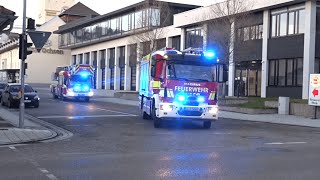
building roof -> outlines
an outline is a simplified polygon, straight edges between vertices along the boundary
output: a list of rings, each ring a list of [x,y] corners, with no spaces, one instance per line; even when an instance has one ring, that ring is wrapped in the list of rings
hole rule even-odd
[[[96,22],[98,22],[122,15],[131,11],[135,11],[136,9],[137,8],[143,6],[146,2],[147,1],[160,1],[158,0],[145,0],[135,4],[119,9],[115,11],[110,12],[106,14],[97,16],[96,17],[88,16],[85,18],[80,19],[70,23],[68,23],[64,25],[59,27],[59,29],[60,30],[53,32],[58,34],[69,30],[70,29],[76,28],[82,26],[84,26],[92,24]],[[171,6],[176,6],[181,7],[188,8],[192,9],[201,7],[201,6],[185,4],[176,3],[163,1],[163,2],[167,3]]]
[[[80,2],[78,2],[78,3],[74,5],[60,14],[59,17],[63,16],[64,15],[71,15],[80,16],[84,16],[84,17],[88,15],[99,16],[100,14],[86,6]]]
[[[9,29],[5,30],[6,31],[11,31],[13,27],[13,23],[17,17],[18,16],[15,16],[16,13],[2,6],[0,6],[0,32],[3,32],[5,28],[6,28],[10,25]]]

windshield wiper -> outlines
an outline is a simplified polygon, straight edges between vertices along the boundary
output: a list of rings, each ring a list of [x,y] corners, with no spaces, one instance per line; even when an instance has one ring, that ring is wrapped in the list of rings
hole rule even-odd
[[[209,80],[205,79],[190,79],[188,80],[195,81],[199,81],[202,82],[200,81],[209,82]]]

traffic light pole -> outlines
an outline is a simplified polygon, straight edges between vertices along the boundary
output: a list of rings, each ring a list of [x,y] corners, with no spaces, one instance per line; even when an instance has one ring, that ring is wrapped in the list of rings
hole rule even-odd
[[[25,71],[24,67],[25,65],[25,59],[26,55],[25,54],[25,49],[24,51],[26,44],[24,43],[22,43],[20,47],[22,48],[21,55],[21,59],[20,76],[21,90],[20,105],[19,122],[19,128],[24,128],[24,116],[25,112],[24,95],[24,89],[25,91],[24,84],[24,77]],[[23,0],[23,18],[22,39],[25,40],[26,40],[27,36],[26,35],[26,0]]]

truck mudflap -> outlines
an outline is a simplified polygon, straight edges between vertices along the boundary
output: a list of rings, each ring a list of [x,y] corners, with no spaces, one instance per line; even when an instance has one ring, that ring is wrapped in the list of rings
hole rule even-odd
[[[188,106],[170,103],[160,103],[158,108],[157,109],[157,117],[163,119],[180,119],[201,120],[206,121],[210,120],[213,121],[218,119],[218,106],[214,105],[207,105],[205,104],[197,106]]]

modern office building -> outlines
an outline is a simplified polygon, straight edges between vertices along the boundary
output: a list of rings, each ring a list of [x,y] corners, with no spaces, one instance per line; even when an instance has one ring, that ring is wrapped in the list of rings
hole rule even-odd
[[[101,16],[85,18],[62,26],[55,33],[60,34],[59,44],[59,48],[71,50],[71,59],[70,64],[76,64],[80,63],[91,64],[95,66],[95,86],[97,89],[118,90],[127,90],[134,91],[138,89],[139,69],[138,63],[143,55],[148,54],[153,47],[157,48],[172,47],[180,48],[181,30],[173,27],[173,15],[200,7],[198,6],[158,1],[146,0]]]
[[[228,81],[227,83],[229,96],[249,96],[274,97],[283,96],[308,99],[309,73],[319,73],[320,47],[320,2],[315,0],[263,0],[257,1],[245,0],[236,6],[240,10],[242,15],[228,16],[227,11],[222,11],[227,7],[225,2],[209,6],[178,14],[174,16],[174,27],[182,29],[181,40],[183,47],[202,47],[215,49],[221,55],[221,59],[228,67]],[[228,45],[223,47],[223,43],[216,37],[225,37],[229,37],[224,42]],[[224,26],[226,21],[231,22],[229,26]],[[228,12],[237,12],[233,10]]]

